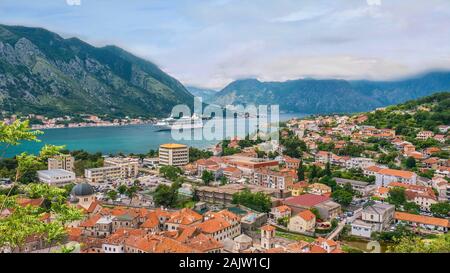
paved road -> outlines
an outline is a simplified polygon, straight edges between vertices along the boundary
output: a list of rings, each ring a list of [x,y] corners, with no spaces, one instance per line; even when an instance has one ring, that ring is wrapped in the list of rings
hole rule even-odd
[[[346,220],[345,219],[340,222],[335,230],[336,231],[333,231],[328,237],[327,235],[327,239],[333,240],[334,238],[338,236],[344,227],[345,225]]]

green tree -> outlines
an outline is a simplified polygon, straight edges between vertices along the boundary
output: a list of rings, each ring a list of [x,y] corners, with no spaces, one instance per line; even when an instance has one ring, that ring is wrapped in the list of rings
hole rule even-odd
[[[138,191],[138,187],[133,185],[133,186],[127,188],[126,193],[125,191],[126,196],[130,199],[130,204],[131,204],[134,197],[136,196]]]
[[[442,218],[449,217],[450,213],[450,203],[448,202],[439,202],[441,203],[436,203],[431,205],[430,209],[434,216]]]
[[[43,134],[43,132],[31,129],[29,125],[29,120],[23,121],[17,120],[9,125],[3,122],[0,122],[0,143],[4,144],[3,149],[0,153],[0,157],[3,157],[7,149],[11,146],[15,146],[19,145],[23,141],[31,141],[40,142],[37,138],[38,135]]]
[[[109,190],[107,193],[107,198],[112,201],[115,201],[118,197],[118,192],[115,190]]]
[[[175,207],[177,203],[178,199],[178,190],[181,186],[180,183],[173,183],[172,186],[162,185],[158,186],[153,194],[154,201],[157,205],[161,206],[170,207]]]
[[[402,206],[406,203],[406,200],[405,189],[400,187],[395,187],[391,189],[390,188],[388,195],[388,197],[386,201],[391,204],[396,206],[396,208],[398,208]]]
[[[212,172],[205,170],[204,172],[203,170],[202,176],[201,178],[205,185],[209,185],[210,183],[210,182],[214,181],[214,174]]]
[[[221,184],[222,186],[228,184],[228,180],[226,176],[222,176],[220,179]]]
[[[416,166],[416,162],[415,158],[411,157],[408,157],[405,162],[405,164],[406,168],[411,169],[415,168]]]
[[[232,199],[233,204],[237,204],[242,205],[257,211],[266,213],[269,212],[272,206],[271,197],[266,194],[262,192],[252,193],[250,190],[246,189],[242,191],[234,194],[233,197],[233,201]]]
[[[303,164],[303,162],[301,161],[297,170],[298,181],[304,181],[305,179],[305,170]]]
[[[162,166],[159,171],[163,176],[163,177],[172,181],[175,181],[179,176],[182,172],[180,168],[173,166]]]
[[[66,146],[60,146],[48,145],[46,144],[41,150],[39,156],[39,158],[42,162],[47,163],[47,160],[52,157],[56,155],[60,155],[62,150],[64,150]]]
[[[126,194],[126,193],[128,189],[126,185],[122,184],[117,188],[117,191],[122,195]]]
[[[332,196],[333,200],[340,204],[344,206],[349,206],[353,199],[353,194],[343,189],[338,189],[332,193]]]

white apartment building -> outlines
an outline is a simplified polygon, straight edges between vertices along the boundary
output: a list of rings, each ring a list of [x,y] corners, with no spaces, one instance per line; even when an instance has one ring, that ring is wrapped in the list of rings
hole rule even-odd
[[[183,166],[188,164],[189,162],[189,149],[187,145],[179,144],[164,144],[160,146],[159,151],[159,164],[165,166],[169,165],[170,166]]]
[[[106,158],[104,161],[104,166],[107,167],[120,167],[121,173],[121,177],[124,178],[128,178],[135,177],[138,175],[139,163],[139,159],[133,158],[121,158],[117,157],[119,158]]]
[[[40,182],[45,183],[56,186],[60,186],[65,185],[71,183],[75,181],[76,177],[74,172],[68,171],[61,169],[53,169],[51,170],[42,170],[37,172],[38,178]]]
[[[118,179],[122,178],[121,173],[122,175],[121,169],[118,165],[113,167],[104,167],[88,169],[85,170],[85,177],[89,182],[94,183],[104,182],[108,180]]]
[[[407,171],[398,170],[390,169],[381,169],[375,173],[376,180],[375,184],[379,187],[385,187],[391,183],[392,182],[398,182],[412,185],[416,185],[417,183],[417,174],[413,172]]]
[[[74,168],[74,162],[75,162],[74,158],[70,155],[66,154],[61,154],[63,155],[57,155],[52,157],[48,159],[48,170],[61,169],[72,172]]]
[[[358,157],[353,157],[346,161],[346,168],[349,169],[366,169],[367,167],[374,166],[375,164],[374,160],[370,158]]]

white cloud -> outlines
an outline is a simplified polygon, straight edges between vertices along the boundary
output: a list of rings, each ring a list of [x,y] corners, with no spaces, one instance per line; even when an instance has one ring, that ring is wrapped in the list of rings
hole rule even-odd
[[[380,0],[367,0],[367,4],[370,6],[380,6],[382,3],[382,1]]]

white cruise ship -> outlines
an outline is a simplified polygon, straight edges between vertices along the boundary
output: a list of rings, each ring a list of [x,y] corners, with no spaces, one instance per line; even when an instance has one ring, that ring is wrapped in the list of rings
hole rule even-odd
[[[155,125],[158,129],[158,131],[181,130],[180,129],[186,130],[203,128],[203,122],[201,117],[196,114],[195,114],[191,117],[182,117],[178,119],[172,117],[172,116],[166,119],[164,119],[160,121]]]

